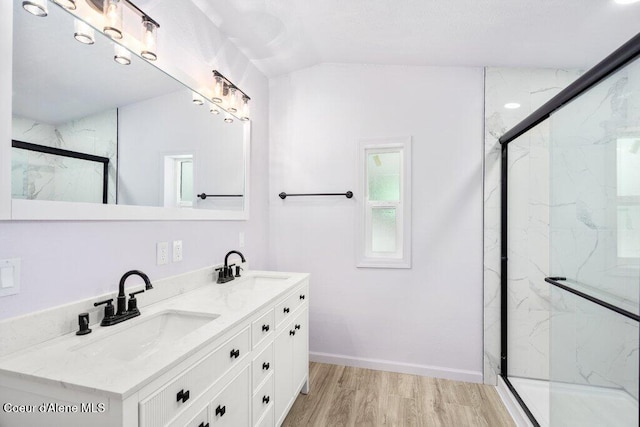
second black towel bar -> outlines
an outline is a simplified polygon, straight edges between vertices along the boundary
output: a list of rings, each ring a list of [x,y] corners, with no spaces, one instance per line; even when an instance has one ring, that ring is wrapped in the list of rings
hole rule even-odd
[[[243,197],[243,195],[242,194],[234,195],[216,195],[201,193],[196,196],[204,200],[208,197],[221,197],[219,198],[228,197]]]
[[[283,192],[279,193],[279,197],[284,200],[288,197],[299,196],[346,196],[346,198],[352,198],[353,196],[353,192],[349,191],[348,191],[344,193],[306,193],[294,194],[290,194]]]

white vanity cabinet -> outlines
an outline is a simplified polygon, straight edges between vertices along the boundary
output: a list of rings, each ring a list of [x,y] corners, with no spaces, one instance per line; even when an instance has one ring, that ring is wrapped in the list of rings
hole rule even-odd
[[[132,381],[130,391],[122,394],[100,387],[75,386],[73,382],[41,380],[34,376],[10,375],[0,363],[0,399],[17,405],[24,404],[37,405],[48,402],[58,402],[64,405],[82,404],[95,406],[94,412],[63,414],[38,413],[26,414],[13,414],[0,411],[0,426],[7,427],[33,425],[62,426],[86,425],[112,427],[215,427],[271,427],[280,425],[300,391],[307,392],[308,385],[308,275],[301,275],[300,279],[287,290],[265,295],[262,303],[258,300],[245,312],[235,311],[236,317],[221,329],[214,340],[203,341],[200,346],[183,354],[179,362],[164,367],[155,374]],[[234,292],[227,292],[229,302],[237,303],[236,296],[246,300],[247,292],[256,291],[256,285],[248,285],[243,289],[238,281]],[[126,375],[126,362],[118,361],[122,366],[122,372]]]
[[[274,342],[275,380],[275,414],[276,426],[281,424],[295,400],[299,392],[307,393],[308,387],[308,284],[306,283],[298,288],[280,304],[276,305],[276,316],[279,309],[281,314],[281,321],[276,328],[276,336]]]

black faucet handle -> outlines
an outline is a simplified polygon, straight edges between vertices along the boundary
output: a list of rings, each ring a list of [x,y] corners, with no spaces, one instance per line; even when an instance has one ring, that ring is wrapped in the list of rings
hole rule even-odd
[[[135,299],[135,295],[145,292],[145,289],[141,289],[141,290],[135,292],[129,293],[129,297],[132,299]]]
[[[113,298],[94,303],[95,308],[96,307],[103,304],[106,304],[104,311],[104,317],[105,319],[113,317],[115,315],[113,303]]]
[[[240,271],[244,269],[239,265],[237,265],[236,268],[236,272],[235,277],[241,277]]]

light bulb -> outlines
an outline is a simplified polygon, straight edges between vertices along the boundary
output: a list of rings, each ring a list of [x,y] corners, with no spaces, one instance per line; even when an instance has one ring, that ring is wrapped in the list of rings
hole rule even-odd
[[[250,119],[249,97],[245,95],[243,95],[242,99],[242,103],[240,111],[240,120],[243,121],[249,121]]]
[[[143,29],[142,40],[143,48],[142,46],[141,56],[146,59],[150,61],[155,61],[157,58],[157,24],[148,18],[149,17],[144,16],[142,20],[142,25]]]
[[[69,10],[75,10],[76,8],[76,1],[74,0],[55,0],[53,1],[62,7]]]
[[[232,113],[236,113],[237,111],[237,90],[234,86],[229,89],[228,97],[227,110]]]
[[[122,32],[123,16],[122,0],[104,0],[104,7],[103,12],[105,20],[104,33],[114,39],[121,39],[123,36]]]
[[[47,0],[24,0],[22,3],[23,8],[28,12],[36,16],[41,17],[45,17],[48,15]]]
[[[213,94],[212,101],[216,103],[221,103],[224,96],[224,80],[219,76],[215,76],[214,80],[215,80],[213,91]]]
[[[75,18],[74,23],[74,38],[78,41],[84,44],[88,44],[89,45],[94,44],[95,40],[95,32],[93,28],[85,22]]]
[[[520,108],[521,105],[519,103],[513,102],[509,102],[511,103],[506,103],[504,106],[504,108],[509,109],[516,109]]]
[[[127,49],[120,45],[114,43],[114,53],[115,51],[114,59],[116,62],[122,65],[129,65],[131,62],[131,53]]]

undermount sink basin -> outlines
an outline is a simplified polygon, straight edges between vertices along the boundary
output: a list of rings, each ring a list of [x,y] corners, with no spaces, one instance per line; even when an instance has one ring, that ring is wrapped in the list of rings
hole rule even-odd
[[[101,357],[129,361],[144,357],[169,347],[179,339],[219,317],[219,314],[211,314],[194,312],[170,310],[164,311],[137,322],[133,320],[122,323],[124,327],[117,332],[87,344],[76,346],[73,350],[89,357]],[[130,321],[134,324],[126,324]]]
[[[266,276],[257,275],[253,276],[245,277],[244,281],[247,285],[254,286],[260,286],[281,283],[286,280],[290,278],[290,276]]]

